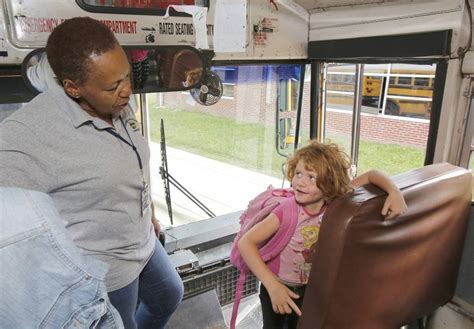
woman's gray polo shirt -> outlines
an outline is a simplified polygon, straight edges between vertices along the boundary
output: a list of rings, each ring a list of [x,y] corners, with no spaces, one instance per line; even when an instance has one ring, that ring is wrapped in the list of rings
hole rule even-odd
[[[108,291],[120,289],[136,279],[154,250],[156,240],[151,221],[151,211],[149,207],[142,218],[140,200],[142,185],[142,180],[136,154],[130,146],[105,130],[113,129],[125,139],[129,138],[119,118],[113,118],[114,128],[104,121],[89,115],[67,96],[59,86],[39,95],[0,124],[0,186],[19,187],[48,193],[52,198],[73,240],[86,256],[92,256],[108,263],[110,267],[106,277],[106,283]],[[128,124],[130,117],[123,117],[128,132],[141,157],[145,178],[149,177],[149,161],[150,155],[148,145],[138,129],[132,127]]]

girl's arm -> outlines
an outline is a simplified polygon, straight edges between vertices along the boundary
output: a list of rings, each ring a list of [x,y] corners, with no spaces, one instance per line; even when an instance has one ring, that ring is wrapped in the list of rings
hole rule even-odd
[[[278,218],[273,212],[270,215],[250,229],[240,240],[238,245],[240,253],[249,268],[253,273],[267,289],[271,299],[274,312],[282,314],[291,314],[293,309],[300,316],[301,312],[293,300],[300,297],[290,290],[278,280],[277,276],[271,271],[262,259],[258,250],[259,246],[270,238],[279,229],[280,223]]]
[[[387,219],[391,219],[396,217],[402,214],[407,210],[407,206],[401,192],[398,188],[388,176],[381,172],[377,170],[371,170],[357,177],[351,181],[351,186],[355,188],[370,183],[374,184],[388,193],[388,195],[386,199],[383,207],[381,213]]]

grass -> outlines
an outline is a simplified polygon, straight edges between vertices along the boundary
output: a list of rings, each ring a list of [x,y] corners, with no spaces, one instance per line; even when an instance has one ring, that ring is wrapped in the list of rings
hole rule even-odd
[[[166,140],[167,145],[213,159],[281,178],[281,165],[285,162],[285,158],[277,154],[273,147],[274,135],[274,130],[252,123],[237,123],[235,120],[206,114],[168,109],[169,108],[161,108],[150,111],[151,126],[155,128],[151,130],[151,139],[155,142],[160,142],[160,118],[164,121]]]
[[[151,139],[155,142],[160,142],[160,119],[164,120],[166,140],[166,145],[213,159],[276,177],[282,177],[282,164],[287,160],[277,153],[275,147],[275,130],[271,127],[266,127],[261,124],[239,122],[233,119],[207,114],[185,111],[163,107],[150,110]],[[414,147],[386,144],[361,140],[359,154],[359,174],[371,168],[380,169],[390,175],[399,173],[422,166],[424,161],[424,150]],[[347,144],[348,137],[340,136],[327,136],[334,142],[344,146]]]
[[[379,169],[391,175],[401,173],[415,168],[422,167],[424,163],[425,152],[421,148],[409,146],[404,146],[396,144],[388,144],[360,139],[359,150],[358,172],[362,173],[370,169]],[[327,137],[334,143],[348,147],[349,143],[349,136],[332,135]]]

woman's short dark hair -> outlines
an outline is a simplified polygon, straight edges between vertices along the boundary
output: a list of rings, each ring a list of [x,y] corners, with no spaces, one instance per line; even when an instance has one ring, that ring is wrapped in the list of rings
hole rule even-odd
[[[89,72],[88,68],[91,62],[91,55],[100,55],[111,50],[119,44],[111,30],[104,24],[97,20],[87,17],[77,17],[68,19],[55,28],[50,35],[47,41],[46,50],[48,60],[53,71],[61,82],[65,79],[70,79],[76,83],[81,84],[87,80]]]

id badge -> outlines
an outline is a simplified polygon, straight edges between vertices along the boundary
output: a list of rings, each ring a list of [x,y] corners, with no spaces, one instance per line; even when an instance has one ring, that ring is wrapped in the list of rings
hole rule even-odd
[[[150,205],[150,191],[149,186],[147,182],[143,181],[143,185],[141,193],[141,217],[143,218],[145,213],[147,209]]]

